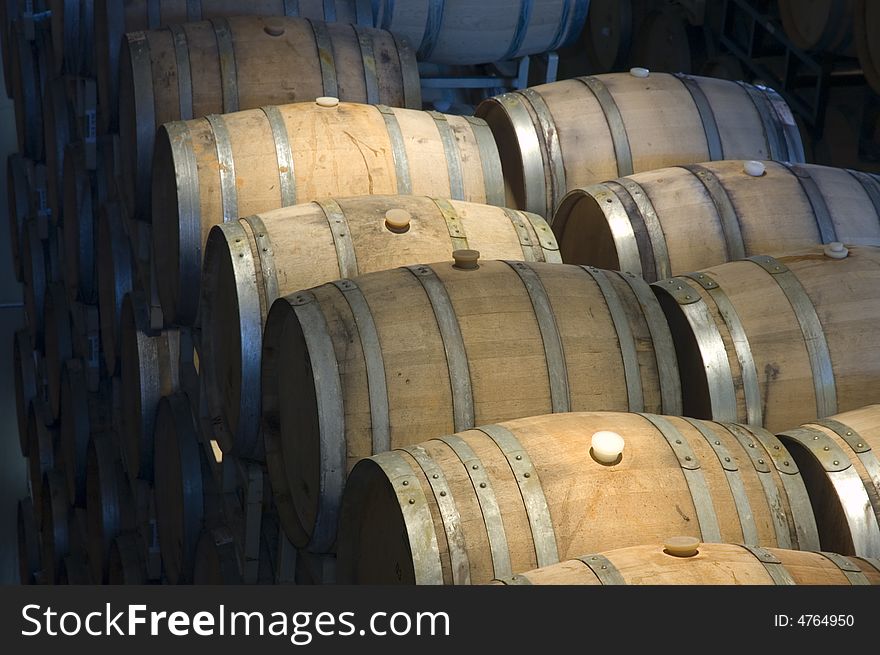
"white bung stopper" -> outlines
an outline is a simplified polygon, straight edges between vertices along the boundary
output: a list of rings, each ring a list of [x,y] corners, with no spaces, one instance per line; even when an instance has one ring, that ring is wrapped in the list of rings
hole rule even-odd
[[[410,224],[413,216],[407,210],[394,208],[387,211],[385,215],[385,226],[389,231],[397,233],[403,233],[409,230]]]
[[[700,540],[694,537],[686,536],[679,536],[667,539],[664,543],[664,549],[667,554],[677,557],[692,557],[698,554],[701,544]]]
[[[650,74],[650,70],[646,68],[642,67],[634,67],[629,70],[631,75],[637,78],[648,78]]]
[[[828,257],[834,259],[843,259],[848,256],[849,250],[840,242],[832,242],[824,246],[824,254]]]
[[[331,108],[339,106],[339,98],[328,96],[318,97],[316,100],[316,104],[321,107]]]
[[[591,442],[591,454],[597,461],[603,464],[614,464],[621,458],[624,448],[625,442],[622,436],[612,431],[600,431],[593,434]]]
[[[744,172],[748,175],[754,177],[760,177],[764,175],[766,171],[766,167],[763,162],[751,160],[744,163]]]

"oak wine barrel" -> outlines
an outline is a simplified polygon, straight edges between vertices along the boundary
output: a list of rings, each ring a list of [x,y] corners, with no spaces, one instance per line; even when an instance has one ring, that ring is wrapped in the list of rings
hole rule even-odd
[[[17,508],[17,527],[18,547],[19,583],[23,585],[36,584],[36,574],[41,568],[41,549],[39,541],[39,535],[34,516],[33,502],[29,496],[18,501]]]
[[[880,404],[866,407],[806,423],[798,428],[780,433],[779,438],[786,444],[802,471],[815,511],[822,547],[849,555],[880,557],[880,451]]]
[[[59,283],[54,283],[49,286],[45,303],[45,355],[48,401],[48,406],[53,422],[59,418],[61,409],[61,373],[64,363],[73,357],[73,343],[69,303],[63,286]]]
[[[235,538],[231,529],[225,525],[202,531],[197,546],[193,574],[193,585],[239,585],[246,584],[241,572]],[[261,532],[259,558],[256,563],[258,568],[256,584],[265,585],[276,584],[270,549],[265,532]]]
[[[22,245],[23,288],[24,310],[27,325],[36,348],[42,348],[44,343],[44,330],[45,306],[48,283],[49,248],[48,241],[41,238],[40,231],[40,226],[37,220],[31,219],[24,226]]]
[[[54,56],[54,74],[80,74],[93,77],[95,72],[94,54],[94,8],[95,0],[46,0],[51,16],[50,27]]]
[[[41,483],[43,488],[41,495],[42,509],[41,532],[41,555],[42,571],[47,584],[56,584],[60,567],[63,559],[70,553],[70,530],[69,515],[70,507],[64,475],[60,472],[55,470],[50,470],[45,475]]]
[[[803,162],[804,156],[799,132],[787,104],[772,89],[724,80],[660,73],[645,73],[645,69],[633,69],[633,73],[620,73],[565,80],[487,99],[476,109],[477,116],[486,120],[494,133],[503,165],[508,205],[546,216],[551,216],[567,192],[606,180],[674,165],[728,159],[752,159]]]
[[[66,147],[63,168],[63,200],[62,205],[64,245],[65,285],[71,300],[80,300],[86,303],[96,303],[98,297],[95,247],[96,214],[103,201],[98,197],[99,193],[97,186],[103,179],[87,169],[85,148],[83,142],[74,142]]]
[[[123,299],[132,289],[135,275],[131,251],[123,224],[126,219],[120,202],[110,201],[101,206],[97,216],[96,264],[98,281],[98,299],[101,343],[106,372],[110,375],[114,375],[121,369],[118,355],[121,336],[121,318]]]
[[[779,0],[779,13],[785,33],[795,46],[803,50],[821,53],[831,53],[843,56],[855,56],[855,50],[853,38],[856,0],[809,0],[808,2],[792,0]]]
[[[428,0],[424,2],[396,2],[392,0],[373,0],[376,25],[403,37],[416,48],[419,60],[438,64],[469,65],[491,63],[556,50],[574,41],[583,28],[590,2],[586,0],[522,0],[512,3],[508,0],[486,0],[476,4],[468,0]]]
[[[75,554],[71,553],[62,560],[59,566],[57,584],[62,585],[91,585],[96,584],[92,577],[87,558],[80,554]]]
[[[19,20],[21,16],[21,11],[19,0],[8,0],[0,4],[0,59],[2,59],[6,95],[10,98],[13,98],[12,69],[13,29],[15,22]]]
[[[260,407],[260,355],[266,314],[276,298],[335,280],[420,262],[449,260],[454,250],[468,248],[479,250],[483,258],[559,262],[556,243],[546,222],[538,216],[491,206],[413,196],[369,196],[336,200],[323,200],[278,210],[213,227],[206,244],[201,306],[203,381],[215,439],[224,451],[246,456],[261,450],[258,438]]]
[[[298,18],[269,18],[246,16],[173,26],[161,30],[129,33],[122,47],[119,98],[119,126],[122,151],[121,171],[130,214],[149,220],[152,157],[157,128],[166,123],[271,106],[313,101],[320,96],[333,96],[345,101],[421,109],[421,92],[416,58],[407,45],[387,32],[338,23],[326,23]]]
[[[880,176],[849,170],[814,165],[767,162],[724,161],[659,169],[572,191],[563,200],[552,222],[565,263],[592,265],[601,268],[629,271],[654,281],[753,255],[787,252],[832,242],[880,246]]]
[[[844,556],[834,553],[819,553],[731,544],[700,543],[694,539],[680,537],[669,539],[670,544],[638,546],[593,554],[587,554],[553,565],[492,582],[509,585],[845,585],[880,585],[880,560]]]
[[[589,553],[655,542],[672,533],[710,542],[732,542],[807,550],[819,548],[816,524],[803,481],[789,453],[772,434],[759,428],[656,415],[592,412],[533,417],[438,438],[359,461],[351,473],[342,506],[337,553],[338,582],[344,584],[480,584]],[[602,434],[618,442],[612,449],[601,446]]]
[[[73,302],[70,307],[73,345],[73,356],[81,360],[83,364],[86,378],[86,388],[91,392],[97,392],[103,383],[109,384],[109,380],[103,375],[104,363],[102,355],[98,306],[77,302]]]
[[[15,397],[18,432],[20,449],[23,456],[28,457],[28,414],[31,402],[38,397],[42,397],[45,387],[43,372],[40,367],[42,358],[39,352],[35,350],[29,332],[26,328],[17,331],[14,336],[13,351],[13,362]]]
[[[136,290],[125,295],[122,306],[120,348],[123,410],[123,420],[126,427],[122,455],[127,474],[132,482],[140,478],[151,483],[153,479],[154,443],[153,438],[156,413],[161,398],[178,390],[180,385],[178,366],[180,351],[180,333],[176,330],[168,330],[156,333],[150,329],[149,310],[141,294]]]
[[[370,0],[329,0],[321,2],[294,0],[252,0],[246,3],[235,0],[201,0],[197,3],[187,0],[131,0],[121,3],[116,0],[94,0],[95,65],[98,83],[101,133],[113,132],[118,126],[117,118],[121,49],[126,34],[153,30],[175,24],[181,24],[246,15],[275,16],[288,16],[369,26],[373,24]]]
[[[167,324],[190,325],[195,321],[199,295],[203,247],[211,226],[284,206],[325,198],[381,194],[422,195],[498,205],[503,203],[501,169],[495,144],[486,123],[478,119],[378,106],[320,101],[233,113],[208,119],[165,124],[159,131],[154,156],[152,236],[159,295]]]
[[[839,253],[828,246],[777,257],[755,256],[653,284],[668,319],[679,359],[685,415],[761,425],[775,431],[863,406],[880,397],[880,353],[876,350],[880,312],[880,248],[860,247],[844,248]]]
[[[623,410],[681,414],[679,379],[667,324],[645,282],[634,276],[558,264],[484,261],[475,269],[456,252],[457,264],[419,265],[371,274],[293,294],[275,301],[267,319],[262,354],[262,402],[265,455],[277,507],[285,532],[295,547],[329,553],[335,539],[338,510],[347,471],[362,457],[415,443],[433,435],[449,433],[492,422],[540,414],[613,408]]]
[[[42,500],[44,476],[59,464],[58,441],[58,428],[47,426],[44,419],[48,411],[40,398],[36,398],[31,401],[28,412],[27,440],[28,444],[28,479],[30,495],[33,500],[36,521],[38,530],[42,524],[43,504]]]
[[[21,242],[21,234],[26,221],[34,213],[31,195],[31,181],[33,177],[34,162],[14,152],[7,157],[7,207],[10,231],[10,246],[13,271],[17,281],[22,283]]]
[[[10,35],[11,56],[10,57],[12,96],[15,110],[15,117],[19,152],[36,161],[42,159],[44,154],[43,94],[47,73],[41,65],[40,49],[45,52],[46,41],[41,30],[37,30],[36,37],[33,41],[27,39],[21,21],[16,21],[11,28]]]
[[[578,41],[573,56],[579,59],[583,57],[585,65],[579,65],[579,69],[585,69],[592,73],[607,73],[625,69],[631,64],[631,50],[642,22],[656,3],[655,0],[591,0],[587,17],[582,35]]]
[[[135,532],[138,542],[139,559],[143,564],[145,578],[151,582],[157,582],[161,580],[163,575],[163,568],[156,515],[156,506],[154,489],[152,483],[142,480],[133,480],[134,497],[136,506],[136,518],[137,528]]]
[[[114,539],[108,557],[108,584],[115,585],[143,585],[149,582],[146,575],[146,565],[143,558],[142,542],[136,533],[129,532],[120,535]]]
[[[47,81],[43,98],[43,123],[45,150],[45,160],[47,169],[48,196],[51,213],[50,219],[53,224],[62,225],[64,193],[64,163],[67,146],[76,140],[76,120],[75,111],[68,95],[66,78],[56,78]]]
[[[65,474],[68,487],[67,493],[72,505],[86,507],[89,452],[89,444],[93,436],[108,431],[111,427],[111,402],[109,384],[105,383],[99,392],[95,393],[87,391],[85,368],[82,361],[78,359],[70,359],[65,363],[61,373],[61,400],[60,439]]]
[[[110,551],[115,540],[121,533],[136,530],[136,514],[132,490],[116,451],[110,433],[93,433],[89,446],[86,479],[86,508],[88,515],[88,558],[92,577],[96,583],[101,583],[109,577]]]
[[[880,7],[877,3],[866,0],[855,0],[855,18],[853,26],[857,54],[866,80],[876,93],[880,93],[880,44],[876,37],[880,28]]]

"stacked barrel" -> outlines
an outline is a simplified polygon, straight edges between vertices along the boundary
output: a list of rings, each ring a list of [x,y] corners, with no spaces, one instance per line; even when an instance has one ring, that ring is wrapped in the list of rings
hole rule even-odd
[[[10,216],[17,271],[25,285],[27,324],[14,343],[21,450],[29,463],[31,495],[19,504],[19,548],[23,583],[402,583],[475,584],[500,582],[880,583],[880,538],[876,448],[880,444],[880,361],[876,354],[880,310],[880,179],[862,172],[807,165],[791,111],[768,87],[643,69],[576,78],[493,97],[467,117],[422,110],[418,63],[475,64],[553,50],[579,34],[587,2],[523,2],[516,16],[506,3],[469,3],[297,2],[195,3],[50,3],[40,11],[11,12],[7,41],[31,56],[15,58],[22,153],[9,159]]]

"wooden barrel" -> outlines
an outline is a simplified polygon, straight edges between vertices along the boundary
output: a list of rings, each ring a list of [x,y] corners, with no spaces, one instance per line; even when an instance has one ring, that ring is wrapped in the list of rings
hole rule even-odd
[[[48,427],[44,419],[48,412],[43,401],[38,397],[31,401],[28,412],[27,440],[28,444],[28,476],[30,495],[34,502],[34,510],[38,529],[42,524],[42,516],[43,506],[42,497],[44,476],[56,466],[56,453],[58,438],[58,428]]]
[[[58,579],[57,583],[60,585],[92,585],[96,584],[91,575],[87,558],[79,554],[70,554],[61,561],[58,573]]]
[[[44,324],[47,287],[48,243],[40,237],[40,227],[37,220],[30,220],[25,224],[22,241],[23,293],[25,318],[34,343],[37,348],[42,348],[44,343]]]
[[[231,529],[225,525],[203,531],[198,543],[194,562],[193,581],[194,585],[239,585],[246,584],[241,572],[235,538]],[[265,585],[275,584],[275,578],[269,545],[265,533],[261,534],[257,579],[256,584]]]
[[[8,1],[0,4],[0,59],[2,59],[3,72],[6,94],[8,98],[13,98],[12,73],[12,32],[14,24],[20,17],[21,13],[19,6],[19,0],[6,0]]]
[[[237,17],[183,25],[150,32],[128,34],[121,53],[119,125],[123,157],[121,164],[130,215],[150,219],[151,165],[157,128],[165,123],[270,106],[312,101],[321,96],[333,96],[345,101],[422,109],[417,63],[411,49],[388,32],[342,24],[330,24],[298,18]],[[177,79],[177,83],[169,86],[167,79]]]
[[[35,574],[41,569],[41,552],[38,532],[34,516],[33,502],[29,496],[18,501],[17,508],[17,527],[18,547],[19,583],[23,585],[35,584],[36,580]]]
[[[118,372],[120,367],[118,355],[121,335],[120,329],[123,298],[132,290],[134,275],[131,251],[123,226],[124,216],[122,205],[114,200],[101,205],[97,218],[96,264],[98,281],[98,291],[101,345],[107,374],[114,375]]]
[[[876,93],[880,93],[880,45],[876,37],[880,27],[880,9],[875,2],[870,2],[866,0],[855,0],[855,18],[853,25],[857,54],[866,80]]]
[[[45,71],[41,71],[38,50],[42,40],[38,33],[37,39],[33,41],[27,40],[21,20],[13,25],[10,35],[11,49],[11,71],[12,97],[14,102],[19,151],[34,160],[41,160],[44,154],[43,115],[43,92],[45,81]]]
[[[41,555],[42,571],[47,584],[56,584],[62,560],[70,553],[69,510],[69,501],[64,476],[60,471],[50,470],[45,475],[42,481],[42,491],[41,495],[42,509],[41,532]]]
[[[42,393],[44,385],[41,377],[39,364],[40,354],[34,349],[33,342],[27,329],[17,330],[14,336],[13,353],[13,365],[16,411],[20,449],[23,456],[28,457],[28,414],[31,402]]]
[[[10,230],[10,246],[13,270],[17,281],[22,282],[22,267],[20,250],[21,236],[25,223],[34,212],[31,197],[31,180],[33,176],[33,162],[14,152],[7,157],[7,187],[8,215]]]
[[[575,190],[565,197],[552,222],[565,262],[633,272],[652,282],[736,259],[768,252],[787,252],[832,242],[880,246],[880,177],[855,171],[813,165],[726,161],[661,169]]]
[[[86,303],[96,303],[98,298],[95,246],[95,218],[100,202],[97,196],[97,186],[98,178],[94,172],[87,169],[85,148],[83,142],[76,142],[68,145],[65,152],[64,164],[62,205],[64,245],[65,285],[71,300],[80,300]]]
[[[584,25],[590,0],[524,0],[514,3],[504,0],[487,0],[476,5],[468,0],[431,0],[419,3],[380,0],[374,3],[376,25],[402,36],[417,49],[419,60],[443,64],[470,65],[496,62],[555,50],[569,44],[576,39]]]
[[[73,356],[81,360],[83,365],[86,378],[86,388],[93,393],[100,391],[102,383],[109,387],[109,381],[103,374],[105,364],[103,360],[100,338],[99,312],[97,305],[88,305],[75,301],[71,306],[71,324],[73,348]]]
[[[53,283],[48,290],[45,305],[45,355],[49,411],[53,422],[59,418],[61,407],[61,373],[63,364],[73,357],[72,333],[70,318],[70,310],[65,290],[61,284]]]
[[[807,493],[795,463],[780,442],[770,432],[756,428],[653,415],[594,412],[535,417],[477,429],[377,455],[356,464],[349,479],[342,508],[337,549],[338,583],[478,584],[594,552],[655,542],[672,533],[712,542],[732,542],[809,550],[818,549],[819,540]],[[614,451],[600,448],[599,435],[611,430],[620,444]]]
[[[876,348],[880,311],[880,248],[853,247],[844,259],[832,258],[845,253],[824,253],[821,247],[776,258],[761,255],[653,284],[667,317],[679,357],[685,415],[761,425],[775,431],[866,405],[880,397],[880,358]]]
[[[61,372],[62,400],[62,409],[60,425],[60,440],[68,489],[68,495],[72,504],[81,507],[86,507],[89,452],[89,444],[94,434],[101,434],[111,428],[109,385],[105,385],[100,392],[94,393],[87,391],[84,366],[80,359],[71,359],[66,362]]]
[[[115,585],[143,585],[148,583],[143,556],[142,543],[138,534],[129,532],[119,535],[112,543],[108,558],[108,584]]]
[[[724,54],[719,54],[715,56],[708,58],[702,65],[699,71],[700,76],[718,78],[733,81],[742,81],[750,79],[741,61],[732,55]],[[814,161],[809,155],[809,153],[805,153],[805,157],[806,161]],[[804,146],[806,149],[806,142]]]
[[[779,12],[785,33],[795,46],[803,50],[847,56],[855,56],[853,36],[856,0],[812,0],[808,2],[791,0],[779,0]]]
[[[591,0],[587,17],[582,36],[578,42],[578,49],[576,56],[585,60],[585,68],[592,73],[606,73],[625,69],[630,63],[631,50],[639,28],[655,1],[651,0]]]
[[[170,584],[192,583],[198,543],[203,528],[212,526],[216,517],[217,492],[213,487],[213,477],[205,461],[189,397],[179,392],[161,399],[156,415],[155,438],[155,481],[156,517],[164,571]]]
[[[154,159],[152,236],[159,295],[167,324],[191,325],[197,314],[202,249],[211,227],[240,217],[321,198],[381,194],[424,195],[498,205],[503,203],[501,169],[492,135],[482,120],[428,112],[344,103],[326,107],[316,102],[287,105],[272,109],[246,111],[213,118],[163,125],[158,134]]]
[[[320,201],[274,211],[212,228],[206,245],[201,310],[204,389],[215,437],[223,450],[246,456],[262,449],[259,443],[260,389],[260,354],[266,313],[276,298],[338,279],[420,262],[449,260],[454,250],[465,248],[477,249],[485,259],[502,259],[559,262],[556,243],[545,220],[535,215],[484,205],[411,196],[369,196],[356,198]],[[257,277],[257,266],[263,273]]]
[[[654,9],[646,15],[637,32],[631,53],[631,61],[633,65],[646,68],[657,72],[690,74],[700,67],[701,60],[705,55],[705,35],[702,27],[696,28],[689,25],[683,8],[676,6]]]
[[[880,405],[872,405],[823,419],[809,422],[796,429],[780,433],[779,438],[786,444],[802,471],[814,508],[823,549],[831,549],[846,554],[880,558],[880,461],[877,454],[880,450]]]
[[[51,219],[54,224],[60,225],[63,214],[64,184],[64,160],[67,146],[75,141],[76,119],[74,109],[68,96],[66,78],[56,78],[47,82],[43,99],[45,158],[47,169],[49,205],[51,210]]]
[[[373,26],[372,13],[369,0],[330,0],[321,2],[290,0],[256,0],[245,3],[222,0],[202,0],[197,4],[187,0],[133,0],[123,3],[113,0],[94,0],[95,65],[98,83],[101,133],[113,132],[118,126],[117,118],[120,62],[120,55],[125,34],[159,29],[168,25],[190,23],[212,19],[245,15],[278,16],[295,16],[323,21]]]
[[[828,553],[819,553],[731,544],[702,543],[688,538],[673,538],[669,544],[639,546],[580,556],[554,565],[495,581],[494,584],[517,585],[796,585],[880,585],[880,561]]]
[[[151,582],[160,582],[163,576],[163,568],[156,515],[155,493],[152,483],[142,480],[134,480],[130,479],[133,483],[133,487],[136,509],[137,536],[139,544],[140,559],[143,563],[146,579]]]
[[[123,415],[126,432],[122,455],[128,476],[133,481],[139,478],[153,482],[154,427],[157,408],[161,398],[179,389],[178,363],[179,359],[180,335],[177,330],[169,330],[156,334],[150,330],[148,309],[140,292],[134,291],[127,294],[123,301],[121,320],[121,338],[120,345]]]
[[[359,458],[486,423],[548,413],[602,409],[681,413],[678,373],[667,325],[644,282],[634,276],[558,264],[484,261],[473,271],[464,261],[395,269],[295,293],[274,303],[265,325],[262,361],[262,406],[266,459],[282,525],[293,545],[327,553],[333,545],[345,473]]]
[[[802,162],[804,158],[800,136],[788,106],[773,90],[742,83],[652,72],[646,79],[627,72],[561,81],[503,95],[484,101],[477,109],[477,115],[488,122],[498,143],[507,190],[507,205],[550,216],[568,191],[614,178],[675,165],[727,159],[753,159]]]
[[[109,433],[99,433],[93,435],[89,446],[86,485],[87,491],[86,508],[88,515],[88,557],[92,577],[97,584],[105,581],[109,575],[110,550],[114,541],[121,533],[136,530],[136,514],[132,489],[125,474]]]
[[[47,0],[48,7],[51,12],[50,28],[54,54],[54,73],[94,76],[94,30],[95,24],[93,12],[95,0]]]
[[[79,506],[75,506],[70,508],[68,515],[69,552],[71,556],[81,557],[84,562],[88,559],[88,517],[86,509]]]

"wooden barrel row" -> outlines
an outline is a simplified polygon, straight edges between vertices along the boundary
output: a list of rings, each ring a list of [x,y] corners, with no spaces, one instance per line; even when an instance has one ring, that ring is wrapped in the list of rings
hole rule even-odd
[[[580,413],[528,418],[442,437],[361,460],[352,471],[343,502],[338,541],[338,580],[343,583],[402,584],[478,584],[497,579],[516,584],[646,584],[642,576],[658,576],[654,583],[731,583],[730,564],[747,562],[781,565],[776,548],[838,552],[828,563],[818,554],[787,555],[793,566],[807,566],[811,558],[826,570],[814,583],[840,576],[876,576],[872,569],[880,551],[878,483],[868,472],[878,464],[873,448],[880,447],[880,406],[875,405],[781,433],[778,437],[755,426],[640,414]],[[661,541],[663,532],[689,537],[691,542],[731,542],[739,546],[706,545],[708,553],[725,554],[723,562],[677,565],[643,543]],[[776,566],[773,579],[759,578],[748,583],[791,583],[792,570]],[[612,430],[617,445],[609,451],[598,438]],[[623,547],[632,555],[617,559],[602,551]],[[717,576],[707,575],[702,566],[718,567]],[[697,553],[678,552],[671,554],[691,558]],[[868,568],[860,567],[859,558],[867,558]]]

